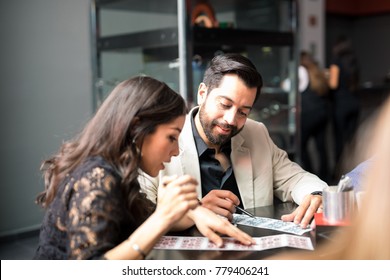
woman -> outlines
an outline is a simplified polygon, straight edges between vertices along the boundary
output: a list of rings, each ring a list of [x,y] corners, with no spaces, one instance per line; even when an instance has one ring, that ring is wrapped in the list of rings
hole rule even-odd
[[[340,36],[333,48],[333,55],[329,70],[329,86],[331,90],[331,97],[333,101],[333,120],[335,152],[335,160],[336,166],[335,170],[340,170],[340,166],[344,163],[341,162],[345,147],[350,144],[355,134],[358,124],[360,108],[359,102],[355,94],[358,86],[359,78],[359,70],[357,58],[352,48],[350,40],[344,36]],[[334,178],[339,178],[339,174],[334,174]]]
[[[329,181],[328,156],[327,157],[328,152],[326,146],[326,129],[329,119],[328,111],[329,107],[327,95],[329,90],[326,78],[324,74],[308,52],[302,51],[300,55],[300,65],[307,71],[308,79],[308,84],[301,94],[301,140],[302,166],[308,171],[317,174],[323,181]],[[319,161],[318,173],[315,171],[309,149],[309,140],[313,137]]]
[[[184,99],[165,84],[149,77],[134,77],[121,83],[115,88],[77,138],[64,144],[56,155],[45,161],[42,167],[45,179],[45,191],[37,197],[37,203],[46,208],[46,213],[41,228],[39,246],[35,255],[35,259],[139,259],[144,258],[161,236],[171,229],[182,229],[191,225],[190,218],[197,221],[201,230],[213,241],[221,245],[221,237],[215,237],[215,231],[228,234],[246,244],[250,244],[254,241],[247,235],[210,212],[202,210],[190,215],[189,210],[198,207],[196,188],[197,182],[188,176],[165,178],[160,188],[157,206],[151,203],[140,190],[138,179],[140,169],[150,176],[157,176],[160,170],[164,168],[164,162],[169,162],[172,156],[179,155],[178,140],[187,111]]]
[[[326,146],[326,130],[329,120],[329,111],[328,95],[329,89],[325,75],[309,53],[305,51],[301,51],[300,56],[300,64],[298,68],[298,89],[300,93],[301,105],[300,129],[301,137],[300,145],[301,151],[302,167],[306,170],[317,175],[324,181],[329,181],[329,169],[328,152]],[[314,141],[319,162],[318,169],[316,169],[313,160],[309,147],[309,142],[312,138]],[[291,84],[289,79],[285,79],[280,86],[287,92],[290,91]]]

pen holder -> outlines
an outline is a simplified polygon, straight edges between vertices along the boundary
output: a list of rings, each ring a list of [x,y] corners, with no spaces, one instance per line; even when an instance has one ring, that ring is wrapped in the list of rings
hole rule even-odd
[[[354,192],[352,189],[347,191],[337,191],[337,186],[330,186],[325,188],[323,192],[323,217],[325,221],[329,224],[348,224],[348,223],[352,217],[354,211],[355,203]]]

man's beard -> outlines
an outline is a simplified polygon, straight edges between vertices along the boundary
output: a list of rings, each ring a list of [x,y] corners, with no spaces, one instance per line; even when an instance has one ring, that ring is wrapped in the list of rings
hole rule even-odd
[[[239,129],[238,130],[237,126],[229,125],[224,123],[220,123],[216,120],[210,120],[207,115],[203,107],[202,106],[199,110],[199,117],[201,125],[206,136],[208,140],[209,141],[214,145],[219,145],[219,146],[229,141],[232,137],[236,135],[242,130],[244,126]],[[230,134],[226,135],[213,134],[213,128],[217,125],[224,129],[230,129]]]

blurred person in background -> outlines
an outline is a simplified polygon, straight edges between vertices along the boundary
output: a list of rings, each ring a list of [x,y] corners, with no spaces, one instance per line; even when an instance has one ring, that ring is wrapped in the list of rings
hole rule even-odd
[[[336,172],[340,172],[341,161],[343,153],[347,145],[350,144],[355,134],[358,124],[360,109],[359,103],[355,93],[358,87],[359,81],[359,68],[357,58],[352,48],[351,41],[345,36],[340,36],[337,40],[333,48],[332,53],[333,54],[329,68],[329,75],[328,80],[331,91],[333,132],[334,142],[335,169],[333,175],[335,179],[341,175]]]
[[[309,52],[302,51],[300,55],[300,65],[307,73],[307,84],[301,92],[301,141],[302,167],[308,171],[316,174],[323,180],[327,182],[330,180],[328,154],[326,139],[327,126],[328,126],[330,118],[329,110],[330,106],[328,98],[329,89],[326,77],[324,73],[313,58]],[[317,171],[315,170],[309,147],[309,140],[313,138],[317,153],[319,165]]]

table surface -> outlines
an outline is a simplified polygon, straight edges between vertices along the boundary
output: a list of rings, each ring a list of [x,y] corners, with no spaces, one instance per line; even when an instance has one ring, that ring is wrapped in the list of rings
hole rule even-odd
[[[230,260],[248,259],[246,260],[257,259],[263,259],[278,253],[297,250],[302,251],[302,249],[298,249],[287,247],[280,248],[259,251],[236,251],[214,250],[176,250],[154,249],[148,255],[147,259],[156,260],[203,260],[207,259],[212,260],[219,260],[223,259]],[[273,205],[249,209],[245,209],[257,216],[280,219],[281,215],[291,213],[297,206],[296,204],[288,202],[286,203],[277,203]],[[310,237],[315,249],[316,245],[330,238],[331,233],[334,231],[334,227],[329,227],[329,229],[320,229],[322,230],[315,229],[302,235]],[[236,225],[241,229],[253,237],[260,237],[285,233],[279,231],[259,228],[241,225]],[[194,227],[184,232],[177,232],[166,234],[168,235],[183,236],[202,236],[196,228]]]

